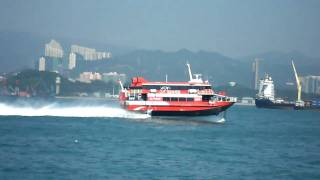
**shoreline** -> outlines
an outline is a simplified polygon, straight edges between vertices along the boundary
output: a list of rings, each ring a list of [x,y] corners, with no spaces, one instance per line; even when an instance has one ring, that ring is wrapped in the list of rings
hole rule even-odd
[[[71,96],[55,96],[56,99],[67,99],[82,100],[102,100],[100,101],[104,100],[115,101],[119,99],[116,97],[87,97]]]

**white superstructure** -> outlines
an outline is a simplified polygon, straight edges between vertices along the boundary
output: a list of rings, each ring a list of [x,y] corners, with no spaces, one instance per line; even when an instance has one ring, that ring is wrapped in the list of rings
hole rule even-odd
[[[190,64],[188,63],[186,64],[188,68],[189,80],[190,83],[203,83],[202,77],[201,79],[202,74],[197,74],[192,74]],[[193,79],[193,75],[196,77],[194,78]]]
[[[268,75],[266,75],[265,78],[260,80],[259,86],[259,90],[258,95],[257,93],[258,98],[264,99],[275,100],[274,88],[274,84],[272,78]]]

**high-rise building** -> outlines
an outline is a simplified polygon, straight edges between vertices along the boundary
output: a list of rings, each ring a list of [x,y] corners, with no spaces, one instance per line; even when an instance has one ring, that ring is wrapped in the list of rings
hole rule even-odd
[[[101,80],[102,78],[101,74],[96,72],[84,72],[80,74],[80,76],[79,80],[82,82],[90,82],[94,80]]]
[[[305,76],[303,77],[299,77],[300,81],[302,85],[302,91],[306,93],[316,94],[320,94],[320,76]]]
[[[39,64],[38,70],[41,71],[45,71],[46,69],[46,61],[44,57],[41,57],[39,60],[38,66]]]
[[[76,54],[74,53],[70,53],[69,56],[69,62],[68,69],[72,70],[73,69],[76,67]]]
[[[56,95],[59,95],[60,94],[60,90],[61,78],[60,77],[56,77]]]
[[[84,60],[98,60],[111,58],[112,56],[110,52],[100,52],[96,51],[96,49],[84,47],[76,45],[72,45],[71,47],[71,51],[72,53],[81,54],[79,55],[83,56]]]
[[[58,41],[52,40],[47,44],[45,46],[45,56],[49,57],[62,58],[63,56],[63,51],[62,46],[57,42]]]
[[[102,78],[103,81],[108,82],[118,82],[119,80],[123,83],[125,83],[126,79],[126,74],[120,74],[116,72],[110,72],[108,73],[103,73]]]
[[[259,59],[256,58],[253,63],[252,66],[253,78],[254,76],[253,81],[253,88],[256,90],[258,90],[259,84],[258,85],[259,81]]]

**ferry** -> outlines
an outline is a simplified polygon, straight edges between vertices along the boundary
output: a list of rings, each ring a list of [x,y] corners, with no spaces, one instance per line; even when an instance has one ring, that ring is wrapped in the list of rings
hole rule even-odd
[[[124,88],[120,81],[121,90],[119,96],[120,105],[126,110],[148,114],[152,116],[197,116],[218,115],[220,113],[225,111],[235,103],[237,99],[234,97],[228,97],[225,92],[220,92],[216,93],[212,88],[210,83],[207,81],[203,81],[200,74],[192,74],[190,64],[187,63],[187,65],[189,76],[189,81],[185,82],[168,82],[166,77],[166,82],[152,82],[148,81],[142,77],[133,77],[130,87]]]

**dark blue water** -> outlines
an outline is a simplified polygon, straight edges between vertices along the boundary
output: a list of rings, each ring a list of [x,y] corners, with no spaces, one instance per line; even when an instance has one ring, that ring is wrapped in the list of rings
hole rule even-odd
[[[190,121],[158,120],[146,120],[111,117],[42,117],[0,116],[0,179],[320,179],[320,112],[258,109],[252,107],[234,106],[228,112],[226,121],[222,124],[206,123]]]

